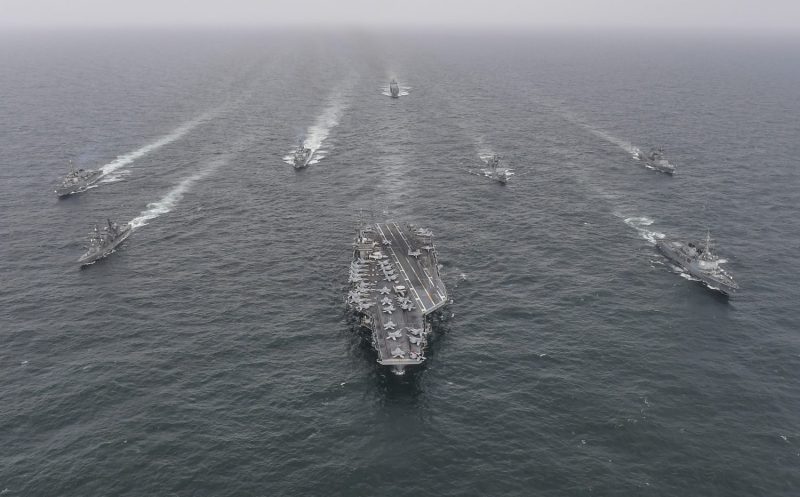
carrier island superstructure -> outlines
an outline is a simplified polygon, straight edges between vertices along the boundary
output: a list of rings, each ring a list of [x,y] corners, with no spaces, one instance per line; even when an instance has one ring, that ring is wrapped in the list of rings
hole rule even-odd
[[[371,331],[373,345],[377,352],[379,364],[392,367],[394,373],[403,374],[407,367],[418,365],[425,361],[425,353],[431,328],[426,316],[447,303],[447,291],[439,273],[436,250],[433,243],[431,231],[408,224],[393,222],[373,224],[362,224],[358,227],[349,279],[350,289],[347,299],[348,306],[359,316],[360,325]]]

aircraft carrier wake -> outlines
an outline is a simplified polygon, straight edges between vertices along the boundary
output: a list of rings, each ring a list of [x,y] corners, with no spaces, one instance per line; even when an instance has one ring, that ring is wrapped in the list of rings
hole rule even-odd
[[[360,226],[354,246],[354,255],[350,270],[350,289],[347,299],[348,306],[360,316],[360,324],[372,331],[372,342],[378,354],[378,362],[383,365],[391,366],[396,374],[403,374],[406,367],[424,363],[427,337],[432,329],[424,317],[447,303],[447,292],[439,274],[436,252],[430,231],[407,224],[389,222]]]

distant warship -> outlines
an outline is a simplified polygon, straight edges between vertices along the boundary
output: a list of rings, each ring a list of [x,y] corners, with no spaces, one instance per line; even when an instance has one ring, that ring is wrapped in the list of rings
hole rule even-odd
[[[666,239],[657,241],[657,247],[668,259],[677,264],[692,276],[702,281],[706,286],[727,295],[733,295],[739,288],[733,277],[719,265],[725,261],[717,256],[713,249],[709,232],[703,244],[692,242],[685,243]]]
[[[427,316],[447,303],[447,291],[441,278],[432,231],[403,223],[387,222],[374,224],[360,224],[354,244],[353,259],[350,265],[350,290],[347,297],[347,305],[359,317],[361,326],[371,331],[372,343],[378,354],[377,363],[391,367],[394,373],[403,374],[407,368],[422,364],[425,360],[425,351],[432,328]]]
[[[128,224],[121,227],[107,219],[107,225],[99,230],[96,224],[90,235],[88,250],[78,261],[82,265],[86,265],[91,264],[105,257],[113,252],[132,232],[132,227]]]
[[[293,155],[293,163],[295,168],[298,169],[305,168],[310,161],[312,154],[312,149],[305,147],[304,143],[301,141]]]
[[[662,147],[658,147],[650,150],[650,152],[646,154],[640,151],[639,150],[636,154],[637,159],[644,161],[647,166],[655,170],[672,175],[675,171],[675,166],[669,163],[667,159],[664,156],[664,151]]]
[[[392,98],[399,98],[400,89],[399,88],[398,82],[394,79],[392,79],[389,86],[390,92]]]
[[[501,156],[494,154],[486,160],[486,168],[481,170],[484,176],[504,184],[510,179],[514,172],[507,168],[500,167]]]
[[[103,172],[99,170],[74,169],[71,165],[70,170],[60,184],[56,187],[55,192],[59,197],[64,197],[73,194],[80,193],[87,190],[89,186],[93,185],[103,176]]]

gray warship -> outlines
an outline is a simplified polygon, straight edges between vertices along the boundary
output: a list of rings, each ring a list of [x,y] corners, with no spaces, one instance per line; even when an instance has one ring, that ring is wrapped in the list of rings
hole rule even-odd
[[[70,163],[70,170],[59,185],[56,187],[55,192],[59,197],[65,197],[74,194],[80,193],[87,190],[90,186],[94,184],[105,174],[99,170],[95,170],[75,169]]]
[[[121,227],[109,219],[106,226],[99,230],[96,224],[90,235],[88,250],[84,255],[79,258],[78,262],[83,266],[91,264],[111,254],[123,241],[129,237],[132,232],[132,228],[129,223]]]
[[[371,331],[372,345],[377,350],[379,364],[391,367],[394,373],[402,375],[408,367],[413,367],[424,363],[428,337],[431,332],[431,325],[426,319],[427,315],[443,306],[447,301],[447,292],[439,272],[436,252],[431,231],[406,224],[388,222],[375,224],[359,224],[349,276],[350,289],[346,300],[348,306],[359,317],[360,325]]]
[[[718,257],[714,250],[709,232],[704,243],[690,242],[686,243],[667,239],[658,240],[656,246],[669,260],[677,264],[692,276],[698,279],[711,289],[716,290],[726,295],[732,295],[740,288],[732,276],[720,266],[726,261]]]
[[[675,166],[669,163],[667,159],[664,156],[664,152],[663,147],[652,148],[649,153],[646,154],[641,151],[637,151],[636,158],[644,162],[646,166],[657,171],[672,175],[675,173]]]
[[[293,155],[293,164],[296,169],[300,169],[305,168],[309,164],[312,154],[312,150],[304,145],[305,144],[301,141]]]
[[[390,94],[392,98],[399,98],[399,95],[400,91],[398,83],[396,79],[392,79],[389,85]]]
[[[501,158],[497,153],[486,159],[486,168],[480,170],[485,177],[492,179],[501,183],[506,184],[510,178],[514,175],[513,171],[507,168],[500,167],[500,162]]]

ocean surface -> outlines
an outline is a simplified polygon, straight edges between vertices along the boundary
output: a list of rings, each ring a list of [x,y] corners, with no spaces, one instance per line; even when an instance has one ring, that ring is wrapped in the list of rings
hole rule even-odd
[[[800,496],[800,170],[800,39],[693,34],[245,31],[124,31],[0,32],[0,496],[612,496]],[[408,221],[432,229],[452,303],[437,318],[427,364],[400,378],[377,366],[376,355],[343,306],[355,226],[360,217]],[[709,229],[742,291],[729,300],[681,274],[656,252],[656,238],[701,239]],[[90,227],[108,218],[136,227],[122,249],[84,270],[77,266]],[[70,163],[107,173],[98,186],[61,201],[52,192]],[[632,154],[661,144],[678,171],[673,178],[648,169]],[[517,173],[506,187],[473,174],[493,152]],[[316,152],[311,165],[298,173],[284,160],[300,140]],[[400,99],[385,96],[392,76],[404,87]]]

